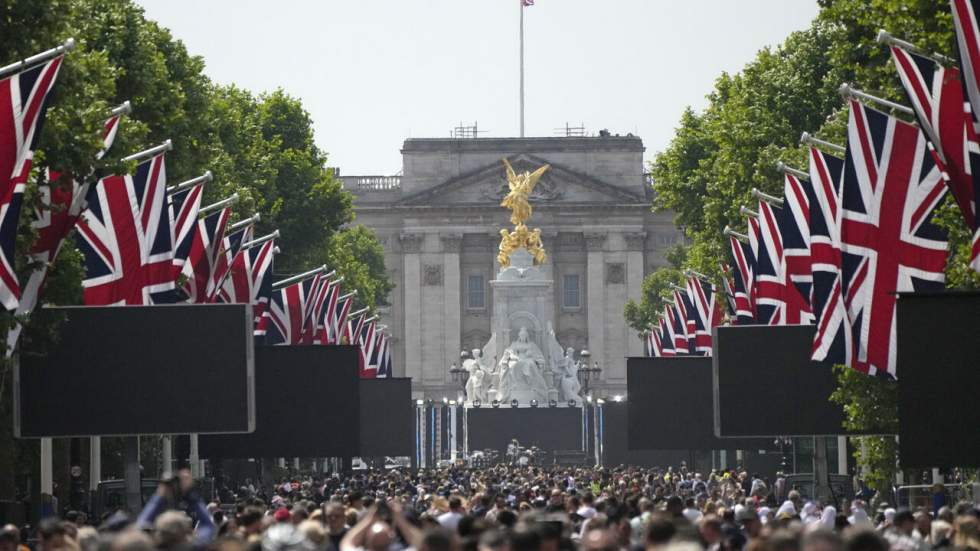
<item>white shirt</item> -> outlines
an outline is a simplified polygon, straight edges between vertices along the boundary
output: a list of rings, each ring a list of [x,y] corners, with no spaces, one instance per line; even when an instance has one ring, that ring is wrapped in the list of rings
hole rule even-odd
[[[458,524],[464,515],[457,512],[450,511],[438,516],[437,520],[440,525],[445,528],[453,531],[457,530]]]

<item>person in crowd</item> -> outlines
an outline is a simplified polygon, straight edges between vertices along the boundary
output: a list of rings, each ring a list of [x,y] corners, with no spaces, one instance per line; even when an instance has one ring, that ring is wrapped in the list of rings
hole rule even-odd
[[[777,508],[767,482],[757,475],[737,470],[711,471],[706,477],[684,467],[673,469],[554,467],[499,465],[477,469],[457,466],[415,470],[372,470],[350,474],[296,476],[265,486],[255,483],[228,485],[231,489],[215,495],[227,497],[205,505],[186,471],[162,483],[137,517],[114,511],[99,519],[88,519],[82,512],[68,511],[63,520],[51,517],[26,536],[15,526],[0,527],[0,551],[23,551],[22,542],[36,541],[35,551],[917,551],[980,551],[979,513],[972,503],[954,503],[941,507],[933,520],[928,504],[917,511],[880,509],[880,529],[875,531],[863,500],[822,502],[808,499],[797,490],[785,491],[786,499]]]

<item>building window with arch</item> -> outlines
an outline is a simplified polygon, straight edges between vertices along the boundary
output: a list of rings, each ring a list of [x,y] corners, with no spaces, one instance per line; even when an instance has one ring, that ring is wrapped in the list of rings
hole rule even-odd
[[[467,276],[466,293],[466,308],[472,310],[484,310],[486,306],[485,280],[483,274],[472,274]]]
[[[562,305],[564,309],[573,310],[581,308],[581,293],[580,278],[579,274],[564,274],[562,280]]]

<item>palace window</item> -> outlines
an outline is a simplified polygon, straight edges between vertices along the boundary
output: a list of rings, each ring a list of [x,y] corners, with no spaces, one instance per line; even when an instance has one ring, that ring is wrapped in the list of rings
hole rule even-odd
[[[566,274],[563,276],[562,303],[564,309],[577,309],[581,307],[580,292],[580,276],[577,274]]]
[[[467,277],[466,298],[466,305],[468,309],[477,310],[485,309],[486,305],[485,296],[485,284],[483,275],[470,275]]]

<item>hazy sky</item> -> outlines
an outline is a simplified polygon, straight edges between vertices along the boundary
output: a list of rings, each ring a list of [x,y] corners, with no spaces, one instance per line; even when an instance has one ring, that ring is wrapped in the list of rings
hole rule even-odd
[[[150,18],[158,21],[206,61],[206,73],[219,83],[233,83],[256,92],[281,88],[300,98],[313,117],[318,145],[329,153],[329,165],[341,167],[341,174],[393,174],[401,169],[400,147],[406,137],[448,137],[455,125],[476,123],[489,137],[518,136],[518,70],[519,0],[138,0]],[[723,71],[737,72],[761,48],[779,43],[792,31],[806,28],[817,12],[816,0],[540,0],[526,10],[526,135],[552,137],[559,126],[584,124],[590,134],[607,127],[613,134],[632,132],[644,138],[648,159],[668,143],[684,106],[702,107],[716,77]]]

